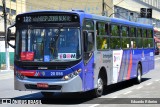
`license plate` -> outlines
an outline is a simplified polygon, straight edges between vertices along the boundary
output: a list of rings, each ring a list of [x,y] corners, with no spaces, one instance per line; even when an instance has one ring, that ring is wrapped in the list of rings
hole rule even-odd
[[[40,88],[48,88],[49,87],[47,83],[37,83],[37,87]]]

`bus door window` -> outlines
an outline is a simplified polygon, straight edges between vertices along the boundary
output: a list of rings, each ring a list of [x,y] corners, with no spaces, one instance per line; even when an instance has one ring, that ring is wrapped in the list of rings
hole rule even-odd
[[[92,32],[88,33],[88,41],[87,48],[88,46],[87,51],[86,53],[85,51],[84,58],[86,62],[87,62],[91,56],[93,52],[94,48],[94,34],[95,33]]]

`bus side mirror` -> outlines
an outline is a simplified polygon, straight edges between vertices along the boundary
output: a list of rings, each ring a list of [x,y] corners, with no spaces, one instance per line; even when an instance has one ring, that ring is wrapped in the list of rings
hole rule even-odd
[[[8,45],[12,47],[13,48],[15,48],[15,45],[13,45],[10,43],[8,42],[11,40],[15,40],[15,34],[13,34],[11,33],[11,29],[9,29],[15,26],[15,23],[13,26],[12,24],[9,28],[8,26],[7,33],[7,41]]]
[[[88,31],[83,31],[83,42],[84,48],[84,52],[87,52],[88,50]]]
[[[7,41],[10,41],[11,39],[11,31],[12,30],[8,29],[7,34]]]

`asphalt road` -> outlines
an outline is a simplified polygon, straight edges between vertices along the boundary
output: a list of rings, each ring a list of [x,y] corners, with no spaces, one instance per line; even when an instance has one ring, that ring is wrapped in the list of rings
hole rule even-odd
[[[59,93],[56,93],[53,98],[47,99],[46,99],[42,96],[40,92],[34,92],[18,91],[14,90],[13,71],[7,72],[0,72],[0,98],[14,98],[21,99],[24,101],[29,98],[30,103],[33,103],[32,99],[37,99],[37,101],[42,101],[42,103],[46,103],[46,104],[28,104],[24,105],[18,104],[0,104],[0,107],[16,107],[20,106],[37,107],[45,107],[52,106],[56,107],[71,106],[76,107],[74,106],[85,107],[101,107],[105,106],[113,107],[130,106],[134,107],[140,106],[140,107],[144,106],[148,106],[151,107],[155,106],[159,107],[160,105],[160,90],[159,92],[160,86],[160,56],[156,56],[155,59],[155,69],[143,76],[142,83],[140,84],[135,84],[132,80],[112,85],[108,87],[106,87],[106,92],[102,97],[98,98],[89,98],[90,92],[86,93],[67,93],[63,94]],[[26,103],[25,102],[21,102],[24,103]],[[112,104],[107,104],[110,103]]]

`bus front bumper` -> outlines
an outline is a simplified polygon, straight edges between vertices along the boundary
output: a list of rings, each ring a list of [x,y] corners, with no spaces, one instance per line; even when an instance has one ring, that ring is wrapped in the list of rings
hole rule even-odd
[[[15,76],[14,80],[14,84],[15,90],[26,91],[35,91],[33,90],[37,91],[50,92],[79,92],[83,91],[82,84],[82,78],[81,80],[80,76],[77,76],[69,80],[62,80],[64,81],[60,80],[46,79],[29,79],[21,80]],[[41,83],[48,84],[49,87],[47,88],[41,88],[37,87],[37,83]]]

